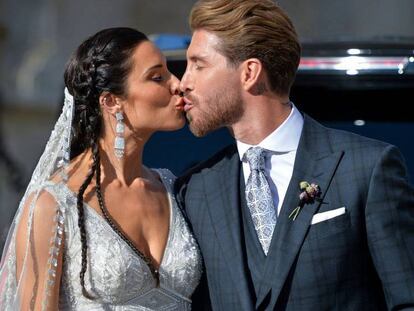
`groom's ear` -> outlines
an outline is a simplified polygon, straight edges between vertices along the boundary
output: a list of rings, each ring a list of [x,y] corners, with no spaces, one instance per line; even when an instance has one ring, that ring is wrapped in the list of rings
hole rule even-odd
[[[243,89],[253,95],[262,95],[266,90],[266,76],[264,68],[262,63],[259,59],[255,58],[251,58],[244,61],[241,65],[241,81]]]
[[[104,111],[112,115],[113,115],[117,114],[115,113],[122,110],[121,107],[120,101],[118,97],[108,92],[104,92],[100,95],[99,99],[99,103],[102,111],[104,112]]]

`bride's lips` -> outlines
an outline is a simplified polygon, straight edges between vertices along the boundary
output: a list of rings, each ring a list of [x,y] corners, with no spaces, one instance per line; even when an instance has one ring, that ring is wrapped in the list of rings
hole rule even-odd
[[[184,111],[184,107],[185,103],[182,97],[180,97],[175,105],[175,108],[180,111]]]
[[[188,98],[184,97],[183,99],[185,104],[184,107],[184,111],[187,112],[193,107],[193,104]]]

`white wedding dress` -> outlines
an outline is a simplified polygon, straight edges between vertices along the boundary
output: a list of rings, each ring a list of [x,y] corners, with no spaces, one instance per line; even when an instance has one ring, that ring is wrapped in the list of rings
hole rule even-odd
[[[63,256],[63,264],[59,303],[59,310],[191,310],[191,296],[199,281],[201,274],[201,257],[198,247],[180,210],[174,198],[172,191],[174,177],[169,170],[157,170],[168,192],[170,203],[170,223],[168,239],[165,250],[159,270],[159,286],[153,277],[147,264],[119,237],[102,216],[89,206],[85,205],[85,223],[88,241],[88,264],[85,278],[86,290],[97,298],[91,300],[83,296],[79,276],[81,268],[81,245],[79,233],[75,194],[63,183],[46,185],[45,190],[52,194],[61,207],[65,209],[66,213],[64,228],[65,234],[65,244]]]
[[[170,219],[168,239],[159,270],[159,282],[154,278],[148,265],[112,228],[102,216],[86,204],[84,210],[87,244],[87,268],[85,276],[85,288],[95,299],[88,299],[83,295],[79,277],[82,265],[81,252],[82,248],[78,223],[77,196],[67,186],[71,149],[71,133],[74,109],[74,98],[65,87],[65,96],[63,109],[36,167],[10,228],[0,263],[0,311],[16,311],[33,309],[41,303],[41,310],[49,310],[50,294],[59,286],[59,310],[191,310],[191,296],[199,282],[202,266],[200,252],[181,211],[176,203],[173,193],[174,176],[169,170],[157,170],[168,193],[170,205]],[[62,255],[62,274],[59,285],[57,279],[58,262]],[[47,271],[39,274],[38,265],[47,266]]]

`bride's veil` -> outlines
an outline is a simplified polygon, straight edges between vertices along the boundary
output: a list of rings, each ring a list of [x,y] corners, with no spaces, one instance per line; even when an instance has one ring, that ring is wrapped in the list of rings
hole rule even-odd
[[[71,129],[74,106],[73,98],[65,87],[65,98],[62,112],[53,130],[42,155],[34,171],[29,184],[21,201],[9,231],[0,264],[0,310],[27,310],[42,305],[42,310],[46,310],[52,299],[58,299],[51,294],[56,290],[56,276],[60,274],[58,262],[62,257],[62,246],[64,235],[64,228],[65,217],[64,204],[59,204],[47,190],[53,180],[65,181],[67,177],[66,173],[70,158],[70,145]],[[40,272],[39,267],[44,267]]]

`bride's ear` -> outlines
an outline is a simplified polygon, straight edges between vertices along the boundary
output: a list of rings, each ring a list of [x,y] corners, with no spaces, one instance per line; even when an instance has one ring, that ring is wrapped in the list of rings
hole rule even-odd
[[[114,95],[108,92],[104,92],[100,95],[99,99],[99,103],[102,111],[104,112],[104,111],[112,115],[115,115],[117,111],[118,112],[122,110],[121,103],[120,105],[120,100]]]

